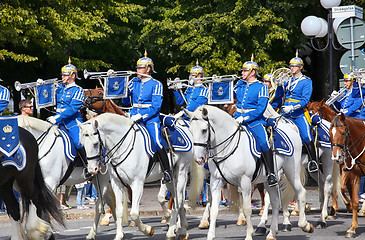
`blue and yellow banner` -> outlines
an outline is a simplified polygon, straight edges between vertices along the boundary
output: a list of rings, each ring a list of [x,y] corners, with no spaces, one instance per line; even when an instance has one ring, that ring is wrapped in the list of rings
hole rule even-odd
[[[34,88],[36,103],[37,108],[43,108],[51,106],[53,106],[56,104],[55,95],[55,87],[54,83],[52,83],[48,84],[41,85],[34,87]]]
[[[127,88],[129,77],[130,76],[119,76],[117,77],[109,77],[105,78],[104,91],[104,99],[110,99],[123,98],[127,97]]]
[[[0,151],[5,155],[8,157],[12,156],[18,149],[20,145],[19,138],[19,133],[17,117],[15,116],[0,116]]]
[[[209,93],[208,104],[229,104],[233,103],[233,81],[225,81],[223,82],[218,82],[210,83],[209,86]]]

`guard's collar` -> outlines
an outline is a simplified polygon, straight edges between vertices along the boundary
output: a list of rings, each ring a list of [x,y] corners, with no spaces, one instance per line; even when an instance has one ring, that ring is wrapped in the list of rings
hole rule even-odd
[[[76,84],[77,83],[73,82],[68,84],[64,87],[68,88],[76,86]]]
[[[259,81],[256,79],[255,79],[251,81],[246,81],[248,85],[251,85]]]
[[[194,83],[194,87],[199,87],[203,85],[202,82],[196,82],[198,83]]]
[[[294,76],[294,80],[296,80],[300,79],[303,75],[302,73],[299,73]]]
[[[141,78],[141,82],[144,83],[150,80],[151,78],[152,80],[152,77],[149,77],[145,78]]]

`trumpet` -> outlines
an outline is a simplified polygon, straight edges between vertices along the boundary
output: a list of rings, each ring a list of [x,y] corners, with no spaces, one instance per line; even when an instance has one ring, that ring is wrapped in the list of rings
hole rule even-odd
[[[347,88],[345,87],[341,89],[337,94],[338,95],[332,96],[328,99],[326,100],[325,104],[329,106],[331,106],[331,105],[342,97],[344,97],[347,91]]]
[[[14,86],[17,91],[21,91],[23,89],[30,89],[40,85],[36,82],[26,83],[21,83],[18,81],[17,80],[14,84]],[[62,81],[62,79],[54,78],[50,79],[44,80],[44,84],[48,84],[53,83],[55,84],[63,82]]]
[[[356,79],[360,84],[364,84],[365,82],[365,68],[361,68],[361,69],[354,71],[353,72]]]
[[[211,77],[195,78],[192,77],[191,80],[195,81],[200,80],[204,82],[205,83],[214,83],[218,82],[231,81],[239,79],[240,78],[236,75],[226,75],[218,76],[214,74]]]
[[[131,71],[115,71],[111,69],[106,72],[89,72],[85,69],[83,73],[84,73],[84,78],[86,79],[90,78],[91,79],[96,79],[108,77],[127,76],[129,76],[135,74],[147,77],[151,77],[150,75],[139,73]]]

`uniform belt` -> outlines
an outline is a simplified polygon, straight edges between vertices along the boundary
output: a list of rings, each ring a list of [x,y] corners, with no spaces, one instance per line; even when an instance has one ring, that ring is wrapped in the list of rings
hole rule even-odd
[[[240,113],[246,113],[254,110],[256,109],[247,109],[237,108],[237,110],[236,111]]]
[[[67,109],[56,109],[56,110],[57,113],[61,113]]]
[[[287,102],[291,102],[296,103],[300,102],[300,100],[288,98],[289,99],[284,100]]]
[[[148,108],[153,105],[151,104],[133,104],[133,107],[136,108]]]

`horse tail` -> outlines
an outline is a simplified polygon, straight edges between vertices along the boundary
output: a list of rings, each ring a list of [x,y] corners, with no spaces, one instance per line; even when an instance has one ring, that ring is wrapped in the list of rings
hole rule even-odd
[[[335,163],[334,163],[333,167],[332,176],[333,188],[332,192],[334,193],[336,197],[339,196],[341,200],[344,204],[348,204],[348,202],[344,196],[343,195],[341,190],[341,186],[340,182],[341,182],[340,178],[341,178],[340,168],[339,164]]]
[[[241,192],[239,190],[237,186],[231,185],[230,187],[231,201],[230,210],[233,212],[238,212],[240,207],[241,207],[242,203],[240,201],[240,196]]]
[[[45,183],[41,169],[39,163],[37,163],[35,167],[35,181],[34,179],[35,187],[35,191],[38,199],[38,203],[36,207],[40,210],[45,213],[49,213],[58,223],[65,227],[64,221],[63,218],[63,214],[59,208],[59,202],[55,196],[48,187]]]
[[[200,194],[201,191],[203,187],[204,179],[205,175],[203,166],[196,163],[194,159],[192,159],[191,168],[190,181],[189,194],[189,204],[194,210],[196,207],[196,200]]]
[[[123,209],[122,220],[122,224],[127,224],[128,222],[128,196],[127,191],[128,191],[126,187],[124,187],[123,192]]]

